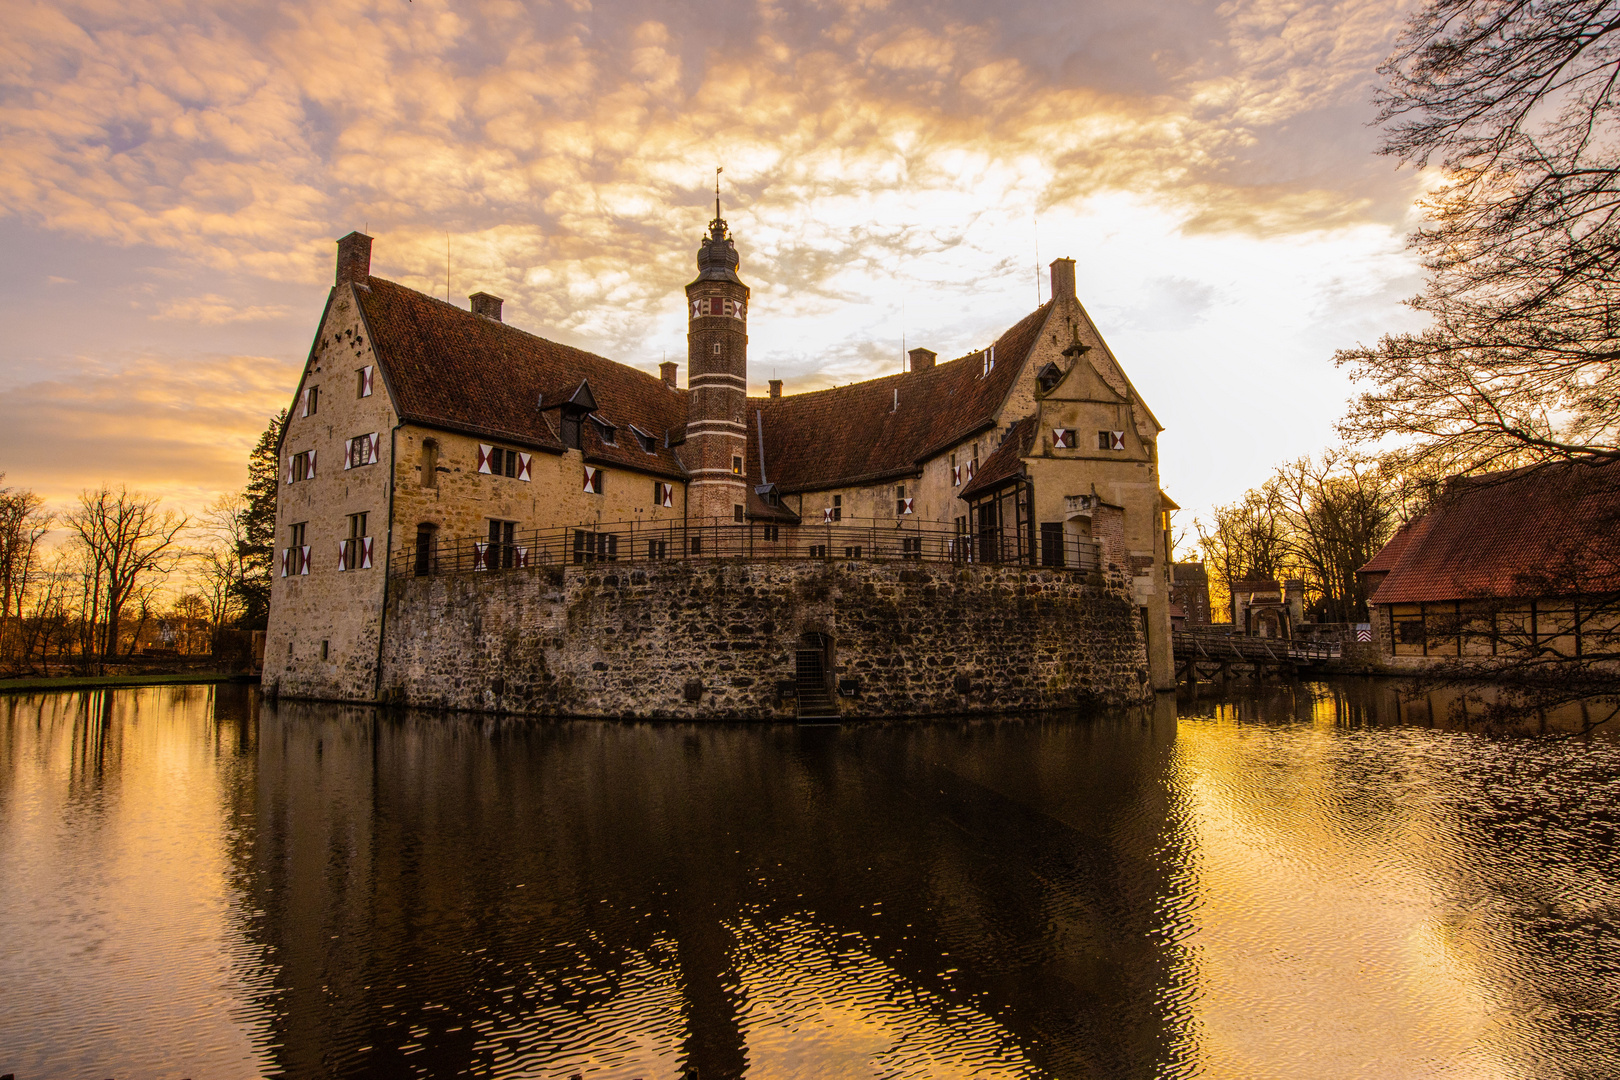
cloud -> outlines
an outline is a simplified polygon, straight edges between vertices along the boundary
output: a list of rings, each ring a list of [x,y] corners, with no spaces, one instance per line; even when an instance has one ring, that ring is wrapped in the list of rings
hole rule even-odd
[[[216,294],[160,301],[156,319],[190,322],[208,326],[242,322],[258,322],[285,318],[293,312],[288,305],[243,305]]]
[[[1300,5],[1290,0],[1107,0],[1017,3],[718,0],[699,9],[635,0],[614,3],[316,0],[13,0],[0,50],[0,214],[33,229],[164,256],[165,274],[149,276],[131,327],[263,332],[266,346],[136,354],[133,359],[60,360],[54,376],[9,393],[0,421],[30,424],[42,449],[26,451],[51,477],[88,476],[126,433],[140,449],[121,455],[149,475],[219,476],[224,458],[205,469],[206,425],[163,431],[186,378],[225,393],[234,382],[201,374],[211,362],[239,373],[238,355],[272,352],[285,381],[244,392],[253,406],[212,416],[237,444],[256,436],[266,403],[290,396],[297,355],[286,342],[309,334],[331,272],[334,238],[356,227],[377,235],[376,272],[455,300],[481,288],[506,297],[509,322],[654,370],[663,355],[684,356],[681,292],[708,208],[714,166],[725,164],[725,206],[755,292],[752,355],[756,384],[775,373],[800,390],[898,369],[901,337],[953,356],[983,344],[1033,305],[1040,289],[1036,255],[1112,253],[1133,268],[1113,276],[1137,295],[1115,308],[1148,327],[1127,367],[1155,363],[1168,328],[1196,335],[1265,263],[1311,266],[1343,258],[1384,276],[1363,290],[1312,274],[1296,305],[1351,304],[1359,327],[1374,322],[1412,266],[1397,242],[1420,179],[1373,156],[1367,93],[1410,0]],[[63,423],[91,423],[97,455],[20,411],[24,400]],[[1276,350],[1330,354],[1332,345],[1304,332]],[[116,401],[130,378],[167,389]],[[1266,297],[1248,297],[1247,318],[1266,322]],[[31,370],[37,357],[15,355],[0,366]]]
[[[299,366],[259,356],[197,356],[178,362],[172,357],[134,356],[115,363],[81,358],[70,379],[47,379],[10,387],[0,397],[0,455],[13,482],[23,483],[56,504],[66,504],[79,490],[103,482],[124,483],[195,509],[220,492],[245,486],[247,455],[272,416],[289,401]]]

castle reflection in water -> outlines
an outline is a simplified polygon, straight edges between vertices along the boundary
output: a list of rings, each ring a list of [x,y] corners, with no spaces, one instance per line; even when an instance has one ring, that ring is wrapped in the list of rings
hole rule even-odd
[[[1620,1061],[1620,889],[1612,826],[1620,747],[1606,738],[1497,740],[1429,728],[1380,683],[1344,683],[1193,706],[1102,716],[825,727],[513,722],[291,702],[272,707],[242,688],[191,688],[1,699],[0,871],[35,894],[0,902],[0,977],[51,986],[39,1015],[0,1019],[0,1046],[25,1046],[18,1076],[79,1064],[165,1063],[214,1076],[471,1075],[616,1076],[1096,1076],[1405,1074],[1425,1061],[1536,1075],[1549,1063]]]

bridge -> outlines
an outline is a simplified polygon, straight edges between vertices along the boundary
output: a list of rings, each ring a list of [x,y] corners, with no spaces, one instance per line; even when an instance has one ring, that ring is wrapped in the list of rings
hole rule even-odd
[[[1180,630],[1172,632],[1173,650],[1178,684],[1184,682],[1196,696],[1198,681],[1227,682],[1237,667],[1261,677],[1267,674],[1294,675],[1302,668],[1323,667],[1341,658],[1341,645],[1335,642],[1253,637],[1234,633]]]

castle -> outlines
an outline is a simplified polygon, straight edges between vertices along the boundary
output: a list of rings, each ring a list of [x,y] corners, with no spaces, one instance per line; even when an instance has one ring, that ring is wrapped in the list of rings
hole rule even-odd
[[[370,274],[371,238],[354,232],[338,241],[337,272],[282,435],[276,569],[264,664],[266,689],[290,696],[551,714],[753,717],[983,711],[1136,699],[1173,687],[1168,612],[1170,502],[1158,486],[1157,423],[1076,297],[1073,260],[1051,263],[1051,298],[984,349],[945,363],[916,347],[905,373],[810,393],[747,397],[750,291],[718,200],[686,296],[689,325],[686,388],[669,362],[659,376],[524,332],[502,322],[502,299],[480,291],[466,310]]]

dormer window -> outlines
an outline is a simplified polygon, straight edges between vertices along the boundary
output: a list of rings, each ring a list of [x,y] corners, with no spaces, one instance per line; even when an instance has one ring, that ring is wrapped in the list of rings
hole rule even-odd
[[[1049,393],[1063,377],[1063,373],[1054,363],[1047,363],[1037,375],[1037,383],[1042,393]]]
[[[632,424],[630,429],[640,447],[645,453],[652,454],[656,452],[656,440],[654,436],[641,430]]]
[[[590,418],[597,431],[598,436],[605,445],[616,446],[616,429],[614,425],[593,414]]]

